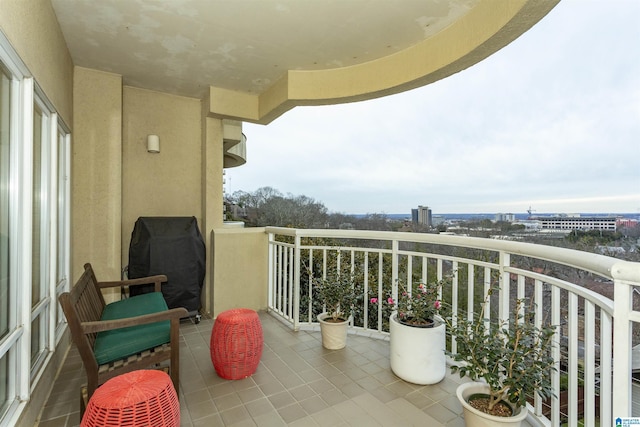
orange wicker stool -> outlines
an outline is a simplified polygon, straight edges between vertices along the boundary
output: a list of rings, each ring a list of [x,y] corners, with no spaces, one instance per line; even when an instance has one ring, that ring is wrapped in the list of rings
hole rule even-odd
[[[89,401],[88,405],[81,422],[81,427],[100,426],[104,427],[117,426],[155,426],[180,427],[180,407],[177,395],[170,377],[165,372],[158,370],[137,370],[110,379],[97,389]]]
[[[210,354],[215,370],[220,377],[227,379],[241,379],[252,375],[257,370],[263,349],[263,333],[261,324],[258,314],[253,310],[240,308],[224,311],[215,320],[210,339]]]

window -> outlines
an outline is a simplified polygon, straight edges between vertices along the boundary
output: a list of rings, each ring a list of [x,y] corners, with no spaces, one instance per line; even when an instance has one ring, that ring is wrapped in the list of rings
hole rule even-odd
[[[48,246],[49,238],[47,218],[49,214],[47,203],[48,195],[48,187],[47,183],[52,178],[48,176],[47,161],[50,153],[49,146],[51,138],[49,130],[50,114],[42,104],[41,100],[37,97],[34,103],[33,116],[32,173],[32,188],[31,197],[32,201],[31,264],[31,308],[32,312],[31,333],[31,367],[33,376],[44,361],[43,357],[46,353],[48,341],[47,315],[50,308],[50,301],[46,299],[48,295],[47,285],[49,281],[48,274]]]
[[[63,316],[58,312],[57,295],[67,290],[69,250],[69,173],[70,137],[65,124],[60,121],[55,109],[39,86],[29,76],[28,71],[0,31],[0,425],[10,425],[15,422],[47,364],[56,341],[64,330]]]
[[[8,331],[8,323],[10,306],[9,301],[9,243],[8,239],[9,231],[9,152],[10,100],[11,79],[6,71],[0,66],[0,338],[5,336]]]
[[[12,313],[12,307],[10,303],[9,236],[9,183],[10,171],[9,146],[10,124],[11,76],[0,62],[0,343],[6,338],[9,332],[9,320]],[[7,362],[8,356],[0,352],[0,416],[6,411],[8,403],[9,387],[9,367]]]
[[[69,167],[68,150],[70,139],[68,135],[61,127],[58,128],[56,162],[57,168],[57,184],[54,195],[52,194],[55,205],[57,242],[53,258],[55,261],[56,300],[59,295],[68,289],[69,265],[69,202],[70,198]],[[56,304],[56,322],[55,326],[56,334],[56,342],[64,329],[65,319],[62,309],[59,304]]]

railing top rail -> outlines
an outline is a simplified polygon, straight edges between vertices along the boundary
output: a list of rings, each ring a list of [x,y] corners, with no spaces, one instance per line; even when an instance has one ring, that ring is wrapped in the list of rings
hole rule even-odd
[[[616,280],[632,283],[640,283],[640,263],[629,262],[602,255],[569,249],[530,243],[472,237],[423,233],[417,233],[359,230],[321,229],[299,229],[279,227],[265,227],[266,232],[276,234],[291,236],[317,238],[340,238],[349,239],[402,241],[464,247],[468,248],[507,252],[511,254],[532,257],[571,266]]]

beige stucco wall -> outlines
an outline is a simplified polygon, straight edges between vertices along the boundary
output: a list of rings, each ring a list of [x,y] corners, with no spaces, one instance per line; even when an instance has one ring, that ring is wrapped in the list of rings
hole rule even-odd
[[[100,280],[116,280],[120,278],[122,187],[122,83],[121,76],[89,69],[76,67],[74,78],[74,120],[76,124],[72,138],[72,199],[71,220],[72,276],[73,280],[81,275],[84,263],[91,262]]]
[[[65,123],[71,128],[73,109],[72,101],[73,73],[73,63],[52,7],[49,1],[33,0],[0,0],[0,28],[34,77]]]
[[[267,305],[268,263],[268,237],[263,228],[249,228],[245,229],[229,228],[221,228],[212,230],[212,258],[213,290],[210,303],[213,308],[213,317],[226,310],[234,308],[248,308],[256,310],[266,309]]]
[[[123,198],[121,238],[122,242],[121,261],[123,266],[128,263],[128,248],[135,220],[141,216],[195,216],[206,244],[207,251],[206,264],[206,274],[202,297],[204,312],[210,312],[208,291],[211,280],[210,250],[211,246],[210,229],[222,226],[222,204],[223,137],[221,120],[206,117],[206,111],[201,100],[177,96],[124,86],[123,99]],[[160,154],[147,153],[146,140],[149,134],[158,135],[160,140]]]
[[[201,155],[202,167],[203,172],[202,177],[203,220],[201,226],[201,231],[205,240],[207,250],[206,265],[207,274],[205,278],[204,291],[202,296],[203,312],[211,313],[213,309],[211,303],[213,280],[211,254],[213,245],[210,230],[221,227],[223,222],[223,164],[224,160],[223,149],[223,131],[222,120],[207,117],[208,108],[208,101],[203,101],[202,106],[202,115],[203,119],[202,136],[204,142]]]
[[[182,97],[125,86],[123,90],[123,167],[122,252],[122,266],[128,264],[128,248],[135,221],[141,216],[195,216],[199,224],[202,224],[201,172],[202,168],[201,157],[202,138],[201,133],[201,105],[199,99]],[[160,154],[147,153],[147,137],[150,134],[158,135],[160,140]]]

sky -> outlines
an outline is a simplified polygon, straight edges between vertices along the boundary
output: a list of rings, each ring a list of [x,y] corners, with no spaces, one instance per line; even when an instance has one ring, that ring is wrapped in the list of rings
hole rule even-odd
[[[243,131],[247,138],[247,164],[226,171],[226,194],[239,190],[250,192],[269,185],[286,195],[306,195],[324,204],[330,212],[353,214],[379,213],[390,214],[408,213],[419,205],[429,206],[433,213],[524,213],[530,208],[539,213],[640,213],[640,0],[562,0],[549,14],[525,34],[480,63],[431,85],[375,100],[328,106],[296,107],[266,126],[243,123]]]

